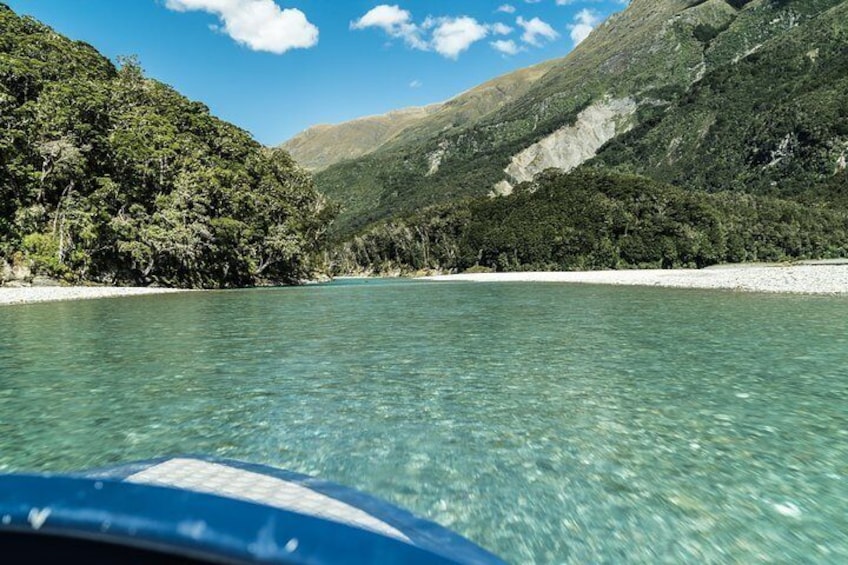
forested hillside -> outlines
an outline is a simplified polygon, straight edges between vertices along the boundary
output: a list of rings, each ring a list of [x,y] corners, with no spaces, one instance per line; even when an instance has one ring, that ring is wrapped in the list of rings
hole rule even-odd
[[[0,4],[0,281],[14,273],[39,274],[67,281],[193,287],[230,287],[303,280],[331,258],[337,273],[483,269],[568,269],[703,266],[719,262],[826,257],[846,255],[846,211],[848,207],[848,0],[634,0],[627,9],[599,27],[570,56],[493,80],[433,109],[385,122],[378,118],[333,129],[352,132],[339,152],[373,152],[329,167],[313,178],[283,150],[263,148],[243,131],[210,115],[208,108],[147,77],[132,58],[114,65],[86,44],[71,41]],[[305,138],[304,151],[322,163],[336,159],[332,148]],[[326,253],[323,245],[339,208],[334,252]],[[353,139],[365,130],[368,140]]]
[[[848,252],[848,173],[835,176],[825,192],[805,203],[727,191],[715,193],[685,190],[637,176],[582,169],[568,174],[551,171],[539,175],[534,182],[521,184],[512,195],[493,199],[484,197],[426,209],[418,213],[378,224],[341,245],[334,258],[338,273],[354,272],[404,274],[425,271],[498,271],[702,267],[727,262],[781,261],[794,259],[844,257]],[[828,207],[816,201],[819,196],[831,201],[841,198],[842,206]]]
[[[848,155],[848,2],[843,2],[807,21],[799,15],[799,24],[765,44],[754,44],[744,58],[708,73],[671,106],[644,111],[642,122],[635,129],[616,138],[601,149],[592,165],[642,174],[677,185],[712,191],[729,190],[800,197],[845,169]],[[807,2],[803,7],[810,9],[825,2]]]
[[[342,240],[377,222],[432,205],[495,192],[502,194],[548,168],[567,171],[587,164],[621,172],[633,172],[689,190],[730,190],[797,198],[825,183],[845,166],[848,149],[846,132],[848,1],[838,0],[633,0],[628,8],[600,26],[566,58],[547,64],[543,74],[511,101],[474,120],[431,129],[428,118],[396,135],[394,139],[367,156],[334,165],[316,175],[316,186],[344,207],[335,231]]]
[[[448,101],[423,107],[403,109],[376,116],[371,116],[339,124],[315,126],[299,134],[282,145],[298,162],[315,171],[321,171],[335,164],[368,155],[382,148],[430,137],[448,130],[457,130],[477,122],[486,116],[525,94],[532,85],[559,63],[555,61],[547,61],[488,81]]]
[[[188,100],[168,86],[145,77],[138,63],[130,58],[116,67],[89,45],[69,40],[31,18],[22,18],[0,3],[0,265],[7,274],[16,268],[69,281],[192,287],[234,287],[267,282],[295,282],[313,274],[315,257],[334,211],[313,187],[311,177],[294,163],[285,151],[264,149],[245,132],[214,117],[204,105]]]

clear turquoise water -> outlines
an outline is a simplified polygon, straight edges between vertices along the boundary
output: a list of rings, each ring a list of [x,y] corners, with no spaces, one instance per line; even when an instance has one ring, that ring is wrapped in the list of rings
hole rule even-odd
[[[449,526],[515,563],[737,562],[848,563],[848,303],[847,299],[542,284],[433,284],[410,282],[369,282],[313,287],[164,296],[0,308],[0,470],[71,470],[169,454],[204,453],[272,464],[334,480],[371,492]]]

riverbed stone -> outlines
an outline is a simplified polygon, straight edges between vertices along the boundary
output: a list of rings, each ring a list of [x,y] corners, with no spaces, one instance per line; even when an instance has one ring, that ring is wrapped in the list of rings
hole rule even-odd
[[[28,266],[24,264],[13,264],[3,261],[0,264],[0,285],[9,286],[28,286],[32,278],[32,272]]]
[[[44,276],[37,276],[32,279],[31,286],[36,287],[54,287],[61,286],[60,282],[52,278]]]

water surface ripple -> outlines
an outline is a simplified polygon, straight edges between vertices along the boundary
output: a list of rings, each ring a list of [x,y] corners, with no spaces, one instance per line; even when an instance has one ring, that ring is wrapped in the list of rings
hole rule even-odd
[[[172,454],[201,453],[266,463],[320,476],[374,493],[452,528],[515,563],[848,562],[848,299],[546,284],[441,284],[409,282],[369,282],[298,288],[207,293],[6,307],[0,309],[0,470],[69,470]]]

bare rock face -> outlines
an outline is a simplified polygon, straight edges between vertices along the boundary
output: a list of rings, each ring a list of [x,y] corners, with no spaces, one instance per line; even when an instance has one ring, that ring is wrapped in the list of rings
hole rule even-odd
[[[32,274],[29,268],[24,265],[13,265],[0,259],[0,286],[28,286],[32,279]]]
[[[505,171],[510,178],[517,182],[531,181],[535,175],[549,168],[559,169],[567,172],[582,164],[594,156],[603,145],[614,137],[631,129],[633,125],[632,119],[638,107],[637,103],[632,98],[606,99],[591,104],[579,114],[574,124],[561,128],[549,136],[522,151],[513,157],[512,161]]]
[[[428,155],[428,161],[429,167],[427,176],[431,176],[437,173],[448,148],[448,143],[444,141],[439,144],[438,149]]]
[[[491,197],[507,196],[513,193],[514,189],[513,185],[507,180],[502,180],[494,185],[492,192],[490,194]]]

